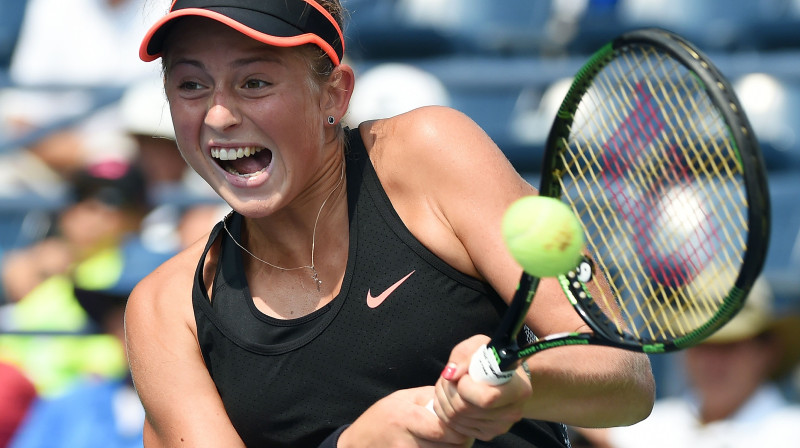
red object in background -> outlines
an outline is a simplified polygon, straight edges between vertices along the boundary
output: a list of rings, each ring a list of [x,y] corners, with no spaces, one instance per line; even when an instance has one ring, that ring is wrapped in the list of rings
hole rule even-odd
[[[5,448],[11,440],[16,430],[25,417],[29,408],[37,397],[37,393],[33,384],[19,369],[10,364],[0,362],[0,407],[0,448]]]

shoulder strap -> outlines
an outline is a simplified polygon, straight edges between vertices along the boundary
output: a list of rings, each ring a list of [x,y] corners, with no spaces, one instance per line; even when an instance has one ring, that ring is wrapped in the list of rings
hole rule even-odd
[[[223,227],[223,221],[233,214],[235,212],[231,211],[232,212],[215,225],[210,234],[205,247],[196,267],[193,289],[193,295],[202,294],[208,300],[207,294],[206,293],[207,289],[203,279],[204,267],[206,258],[211,247],[218,237]],[[219,265],[217,271],[216,279],[219,273]]]

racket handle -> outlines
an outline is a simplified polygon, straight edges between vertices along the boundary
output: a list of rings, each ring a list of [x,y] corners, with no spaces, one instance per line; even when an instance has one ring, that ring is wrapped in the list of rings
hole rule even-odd
[[[485,344],[477,351],[472,356],[468,371],[469,375],[475,380],[493,385],[499,385],[507,383],[513,376],[515,370],[505,371],[501,370],[494,351]]]
[[[514,370],[504,372],[500,368],[493,350],[486,345],[484,345],[475,352],[471,358],[470,364],[468,370],[468,374],[477,381],[484,382],[495,386],[504,384],[511,380],[514,374]],[[427,404],[426,408],[435,413],[433,407],[433,399]]]

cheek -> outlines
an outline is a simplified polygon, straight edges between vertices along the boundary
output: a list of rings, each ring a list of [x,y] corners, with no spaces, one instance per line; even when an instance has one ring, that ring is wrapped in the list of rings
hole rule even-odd
[[[170,110],[174,129],[176,136],[176,140],[180,143],[190,138],[196,138],[197,133],[193,131],[198,129],[202,120],[202,113],[196,108],[192,108],[184,106],[179,102],[177,103],[170,101]]]
[[[199,139],[200,131],[203,120],[203,112],[200,110],[195,110],[191,108],[171,106],[171,110],[176,143],[182,160],[192,168],[196,168],[196,160],[202,158],[199,147],[201,147]]]
[[[294,148],[281,156],[292,158],[308,152],[300,148],[312,149],[321,147],[324,142],[324,131],[326,124],[316,99],[297,95],[287,95],[277,100],[254,104],[242,110],[244,116],[259,130],[270,137],[279,147]],[[319,154],[313,154],[314,158]]]

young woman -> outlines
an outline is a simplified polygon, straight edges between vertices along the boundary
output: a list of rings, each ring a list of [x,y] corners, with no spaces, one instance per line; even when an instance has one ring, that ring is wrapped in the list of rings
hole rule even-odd
[[[142,59],[162,59],[166,89],[180,150],[186,160],[234,210],[209,235],[156,270],[135,289],[127,308],[127,339],[133,378],[147,413],[146,446],[336,446],[469,446],[475,439],[491,441],[491,446],[566,446],[561,422],[586,426],[626,425],[645,418],[653,405],[653,380],[646,356],[598,347],[552,350],[527,360],[530,376],[520,367],[511,382],[499,388],[476,383],[465,374],[470,354],[488,339],[514,292],[521,270],[504,248],[498,228],[503,212],[514,199],[535,193],[482,130],[460,112],[435,106],[346,129],[341,126],[354,85],[353,70],[343,63],[342,10],[337,0],[176,0],[169,14],[155,24],[142,43]],[[584,328],[553,280],[544,280],[526,322],[538,336]],[[435,415],[425,407],[435,397]]]

